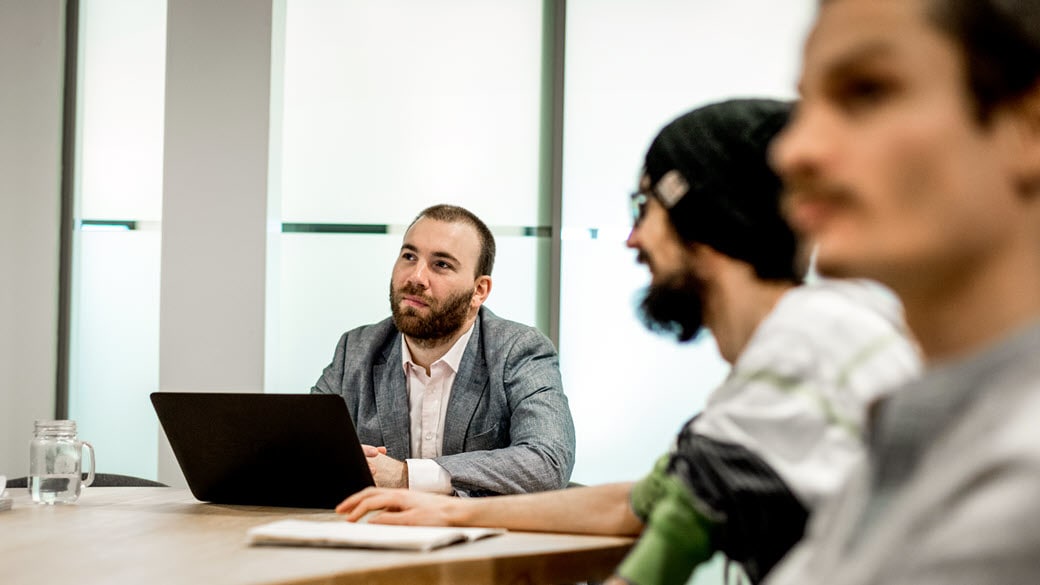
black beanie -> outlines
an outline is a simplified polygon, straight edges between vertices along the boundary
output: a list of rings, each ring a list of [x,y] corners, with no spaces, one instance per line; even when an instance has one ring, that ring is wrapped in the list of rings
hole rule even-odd
[[[644,170],[659,197],[669,210],[669,217],[683,241],[703,243],[726,255],[750,263],[759,278],[800,281],[802,276],[798,267],[796,237],[780,214],[781,181],[768,165],[768,145],[786,123],[791,111],[791,103],[764,99],[737,99],[704,106],[681,116],[664,127],[652,143],[646,155]],[[677,171],[684,180],[669,171]]]

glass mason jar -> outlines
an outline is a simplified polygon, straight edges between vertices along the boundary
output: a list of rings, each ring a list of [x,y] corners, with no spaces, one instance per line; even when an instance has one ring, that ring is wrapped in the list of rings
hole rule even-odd
[[[46,504],[71,503],[77,500],[83,487],[89,486],[93,482],[95,473],[95,460],[93,447],[89,443],[79,441],[76,435],[76,422],[71,420],[35,420],[34,436],[30,444],[30,466],[28,482],[31,497],[34,502]],[[86,447],[90,455],[89,460],[90,464],[86,480],[81,480],[82,447]]]

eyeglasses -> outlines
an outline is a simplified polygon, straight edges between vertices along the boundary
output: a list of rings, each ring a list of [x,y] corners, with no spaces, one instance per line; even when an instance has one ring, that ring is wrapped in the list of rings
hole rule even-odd
[[[633,227],[638,226],[642,220],[644,218],[649,197],[647,193],[640,191],[635,191],[630,196],[630,211],[632,219],[632,223]]]
[[[648,201],[652,196],[667,210],[671,210],[688,192],[690,188],[688,182],[678,170],[670,170],[648,192],[641,190],[630,194],[630,209],[633,223],[633,227],[637,227],[645,216]]]

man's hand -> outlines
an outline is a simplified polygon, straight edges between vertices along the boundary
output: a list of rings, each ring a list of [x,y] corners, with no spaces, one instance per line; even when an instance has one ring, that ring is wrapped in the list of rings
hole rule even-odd
[[[367,445],[362,445],[375,485],[379,487],[396,488],[408,488],[407,464],[387,456],[385,447],[375,447]]]
[[[459,506],[466,503],[462,500],[448,496],[396,489],[367,488],[347,498],[335,508],[337,513],[346,514],[346,521],[356,521],[372,510],[383,510],[370,518],[369,523],[438,526],[454,526],[453,511]]]

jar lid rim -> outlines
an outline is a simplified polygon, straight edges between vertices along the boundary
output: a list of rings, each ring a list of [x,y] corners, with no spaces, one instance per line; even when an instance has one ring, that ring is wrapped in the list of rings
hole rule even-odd
[[[46,427],[59,428],[59,429],[66,428],[75,429],[76,425],[75,421],[66,419],[58,420],[51,420],[37,419],[34,424],[36,428]]]

